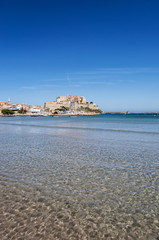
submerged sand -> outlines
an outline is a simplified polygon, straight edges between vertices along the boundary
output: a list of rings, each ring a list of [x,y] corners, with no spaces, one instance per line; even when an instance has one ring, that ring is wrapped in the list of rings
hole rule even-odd
[[[146,219],[139,219],[142,221],[136,221],[136,219],[128,217],[129,221],[118,222],[118,219],[112,218],[111,222],[106,223],[106,217],[100,210],[89,212],[91,211],[87,206],[83,206],[83,209],[77,209],[72,206],[70,202],[66,200],[62,201],[55,200],[51,200],[50,196],[45,196],[37,190],[33,191],[4,183],[0,185],[0,226],[1,224],[0,231],[1,240],[13,239],[16,240],[32,240],[30,239],[46,240],[60,239],[66,240],[105,239],[144,239],[142,240],[151,239],[159,239],[158,234],[158,228],[159,224],[157,220],[156,221],[153,228],[149,229],[149,227],[145,228]]]

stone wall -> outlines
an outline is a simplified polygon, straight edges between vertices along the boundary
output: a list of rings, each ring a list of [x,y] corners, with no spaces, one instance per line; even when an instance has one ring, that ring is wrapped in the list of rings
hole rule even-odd
[[[50,102],[46,102],[44,105],[44,109],[48,109],[52,112],[53,112],[57,109],[59,109],[64,106],[64,107],[69,108],[70,106],[71,105],[67,102],[61,102],[63,103],[59,102],[54,101]]]
[[[98,110],[98,106],[94,103],[90,103],[89,102],[88,107],[93,110]]]

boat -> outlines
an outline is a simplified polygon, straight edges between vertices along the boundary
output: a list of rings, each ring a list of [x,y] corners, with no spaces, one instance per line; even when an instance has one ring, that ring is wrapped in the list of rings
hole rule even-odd
[[[39,117],[41,115],[30,115],[30,117]]]
[[[6,117],[15,117],[15,115],[9,115]]]

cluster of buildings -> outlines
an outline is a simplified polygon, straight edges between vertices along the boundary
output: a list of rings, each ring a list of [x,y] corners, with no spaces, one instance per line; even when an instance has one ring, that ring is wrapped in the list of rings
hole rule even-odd
[[[89,110],[91,112],[99,110],[97,105],[95,103],[91,102],[89,103],[87,102],[85,97],[83,96],[74,96],[68,95],[66,96],[60,96],[56,98],[56,101],[45,102],[44,105],[44,107],[42,107],[38,105],[16,104],[11,103],[9,98],[8,101],[9,102],[0,102],[0,115],[1,113],[2,115],[1,111],[4,109],[8,109],[12,110],[16,113],[18,114],[19,112],[23,110],[27,115],[32,114],[47,115],[63,113],[71,113],[69,112],[76,113],[83,113]]]
[[[41,114],[40,113],[43,109],[44,108],[38,105],[34,105],[20,104],[14,104],[10,102],[10,99],[8,99],[8,102],[6,102],[0,101],[0,115],[3,109],[7,109],[12,110],[16,113],[18,113],[20,111],[25,111],[27,115],[28,114],[34,113],[39,114],[37,113]]]

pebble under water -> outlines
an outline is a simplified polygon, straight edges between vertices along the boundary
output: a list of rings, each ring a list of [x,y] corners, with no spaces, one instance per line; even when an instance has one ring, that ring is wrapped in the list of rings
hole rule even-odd
[[[4,240],[11,239],[19,240],[21,239],[62,240],[120,239],[128,239],[159,240],[159,138],[157,134],[150,134],[118,132],[111,132],[71,129],[56,129],[34,126],[22,126],[6,125],[1,123],[0,134],[1,143],[0,150],[0,239]]]

